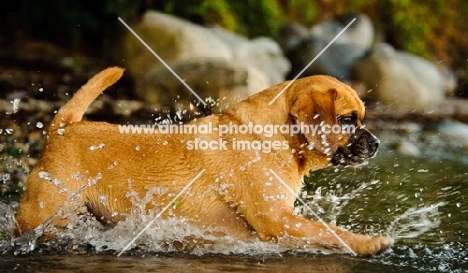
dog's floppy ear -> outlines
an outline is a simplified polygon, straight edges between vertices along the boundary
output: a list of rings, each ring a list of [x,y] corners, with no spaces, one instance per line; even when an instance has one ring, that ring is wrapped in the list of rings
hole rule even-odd
[[[298,96],[296,100],[294,101],[289,114],[291,115],[294,120],[296,125],[300,126],[301,132],[306,138],[309,144],[313,144],[310,147],[325,153],[325,154],[329,154],[337,140],[333,134],[324,135],[321,131],[323,125],[333,126],[333,125],[337,124],[337,119],[335,107],[335,101],[337,97],[337,91],[334,89],[329,89],[324,92],[316,91],[305,92]],[[308,127],[308,132],[303,131],[304,127]]]
[[[290,114],[294,119],[297,125],[305,124],[310,125],[319,125],[323,122],[331,126],[336,124],[337,120],[335,108],[335,102],[337,95],[337,91],[334,89],[330,89],[324,92],[305,92],[298,97],[293,103]]]

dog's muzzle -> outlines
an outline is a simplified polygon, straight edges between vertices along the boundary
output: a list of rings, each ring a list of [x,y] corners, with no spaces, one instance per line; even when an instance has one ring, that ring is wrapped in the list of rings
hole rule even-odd
[[[332,157],[331,162],[334,165],[356,166],[361,164],[365,162],[366,160],[375,156],[377,152],[380,143],[379,139],[367,130],[362,128],[358,128],[355,132],[350,138],[346,147],[339,147]]]

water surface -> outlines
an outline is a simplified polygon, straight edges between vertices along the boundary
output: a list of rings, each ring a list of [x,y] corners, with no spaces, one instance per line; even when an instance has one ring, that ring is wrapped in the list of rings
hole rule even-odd
[[[383,151],[367,165],[357,168],[331,168],[313,173],[306,181],[307,187],[300,197],[307,202],[307,208],[298,204],[296,211],[313,219],[317,216],[325,220],[356,232],[371,234],[388,234],[396,240],[395,245],[378,256],[370,257],[356,257],[346,254],[322,254],[315,251],[291,251],[272,244],[257,242],[241,244],[228,238],[215,247],[195,248],[181,253],[160,245],[169,237],[179,236],[177,223],[166,221],[148,229],[148,233],[120,257],[116,255],[142,226],[130,225],[142,219],[132,219],[113,230],[102,230],[90,219],[84,219],[86,223],[76,229],[65,231],[51,242],[44,244],[22,239],[14,242],[16,246],[2,245],[5,251],[0,261],[0,267],[6,271],[25,272],[37,271],[58,272],[87,272],[91,271],[110,272],[149,272],[172,271],[203,272],[229,271],[310,272],[468,272],[468,226],[466,222],[468,215],[467,187],[468,179],[468,155],[443,152],[426,152],[419,158],[401,156],[389,151]],[[183,232],[196,232],[191,229]]]

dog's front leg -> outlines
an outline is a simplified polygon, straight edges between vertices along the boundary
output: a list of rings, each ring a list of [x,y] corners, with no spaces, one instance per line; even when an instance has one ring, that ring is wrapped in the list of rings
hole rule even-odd
[[[375,237],[353,233],[340,228],[333,225],[312,221],[302,216],[293,215],[292,210],[286,209],[276,209],[270,212],[262,212],[258,210],[253,216],[255,220],[249,221],[262,241],[276,241],[279,243],[287,245],[290,247],[299,248],[315,247],[329,249],[334,249],[347,252],[351,249],[354,252],[361,255],[372,255],[380,252],[393,243],[392,239],[379,236]],[[288,206],[283,203],[282,207]],[[282,205],[277,204],[277,208]]]
[[[332,225],[328,225],[324,223],[311,221],[302,216],[293,214],[293,204],[296,198],[291,189],[285,185],[279,184],[269,183],[260,185],[260,187],[250,187],[248,192],[243,192],[241,205],[238,208],[249,224],[256,232],[259,238],[264,241],[274,241],[294,248],[317,247],[331,249],[335,249],[346,252],[354,252],[363,255],[372,255],[380,252],[393,243],[391,238],[377,236],[375,237],[353,233]],[[301,186],[295,185],[297,190]],[[250,204],[248,207],[244,204]]]

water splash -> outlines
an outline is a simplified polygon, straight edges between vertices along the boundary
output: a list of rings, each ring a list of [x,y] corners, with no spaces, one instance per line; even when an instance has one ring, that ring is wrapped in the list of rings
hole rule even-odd
[[[440,214],[438,208],[445,205],[444,201],[440,203],[426,207],[418,208],[410,208],[401,215],[396,217],[394,221],[390,225],[387,230],[387,232],[395,241],[395,242],[401,239],[405,239],[416,238],[432,229],[439,227],[440,223],[440,219],[439,218]]]
[[[249,255],[283,253],[292,250],[278,244],[262,242],[256,238],[246,241],[242,241],[228,235],[222,236],[212,235],[223,231],[212,229],[201,229],[192,225],[185,219],[173,216],[165,219],[160,219],[150,226],[142,236],[138,238],[132,247],[133,251],[139,251],[145,253],[164,252],[162,253],[181,251],[195,255],[214,254],[238,254]],[[66,228],[57,230],[55,238],[45,244],[40,244],[41,252],[45,248],[53,252],[57,250],[75,251],[83,253],[94,252],[117,252],[123,249],[133,237],[155,217],[158,211],[146,211],[146,207],[154,200],[154,196],[168,190],[158,187],[150,188],[145,196],[140,197],[133,191],[129,180],[130,191],[128,195],[134,205],[133,210],[129,216],[112,228],[103,227],[99,221],[91,214],[84,212],[75,215],[70,211],[70,222]],[[326,190],[320,187],[314,192],[304,195],[313,209],[323,215],[327,215],[327,221],[334,223],[339,216],[349,213],[346,207],[359,197],[366,196],[366,192],[379,189],[380,183],[379,179],[361,184],[353,190],[345,189],[339,186]],[[376,233],[386,233],[392,236],[396,241],[407,238],[415,238],[440,225],[438,208],[445,204],[439,203],[428,207],[417,207],[408,209],[402,214],[397,216],[386,228],[377,228]],[[34,230],[12,240],[13,249],[15,253],[29,253],[38,249],[37,239],[55,228],[50,220]],[[362,216],[354,215],[351,219],[350,226],[358,225]],[[73,203],[81,193],[83,189],[75,194],[71,194],[68,202]],[[294,250],[300,252],[317,253],[317,249]],[[301,206],[297,206],[295,211],[302,214]],[[44,172],[43,179],[52,179]],[[58,216],[64,213],[58,212]]]
[[[365,195],[365,191],[371,191],[377,189],[380,185],[380,180],[371,180],[373,181],[361,183],[357,188],[346,193],[344,188],[337,184],[335,189],[326,188],[320,186],[312,193],[303,192],[302,199],[307,200],[307,205],[309,206],[331,223],[336,225],[338,216],[343,215],[343,211],[350,202]],[[300,215],[304,215],[311,218],[313,216],[308,214],[308,211],[306,207],[300,204],[296,204],[294,212]]]
[[[4,241],[8,241],[12,239],[14,235],[14,231],[17,226],[16,220],[15,219],[13,210],[7,205],[2,202],[0,202],[0,243]]]

